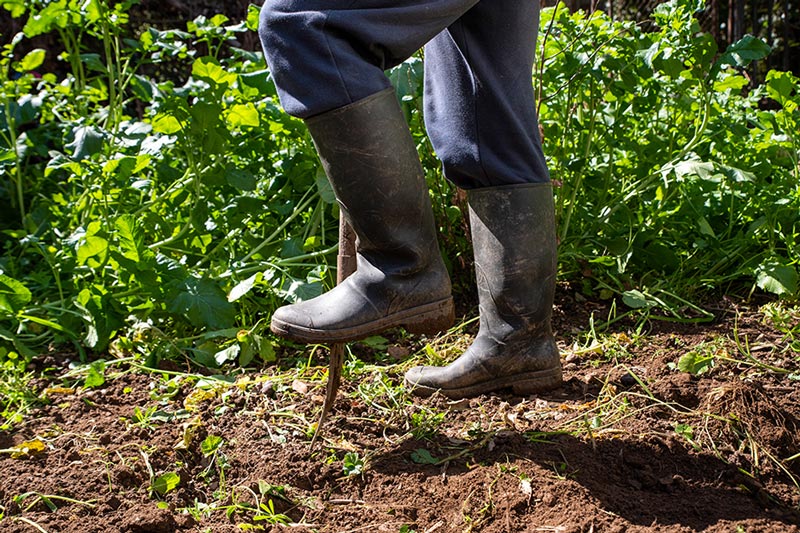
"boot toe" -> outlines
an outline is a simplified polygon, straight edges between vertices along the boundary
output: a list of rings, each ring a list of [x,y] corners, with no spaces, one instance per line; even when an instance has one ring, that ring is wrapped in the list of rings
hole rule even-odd
[[[416,366],[406,372],[404,380],[405,387],[413,394],[417,396],[427,397],[431,395],[436,391],[442,388],[430,374],[437,372],[437,367]]]
[[[289,338],[295,337],[297,333],[310,331],[315,329],[314,319],[302,309],[298,304],[281,307],[274,312],[271,318],[271,324],[270,329],[277,335]]]

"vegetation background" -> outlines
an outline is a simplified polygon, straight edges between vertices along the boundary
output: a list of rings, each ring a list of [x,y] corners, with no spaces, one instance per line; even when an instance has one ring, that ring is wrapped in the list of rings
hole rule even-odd
[[[92,354],[141,355],[149,366],[173,357],[211,368],[273,360],[278,343],[266,333],[270,311],[284,302],[314,296],[332,284],[337,238],[337,206],[303,125],[282,113],[256,41],[258,6],[233,1],[223,7],[230,15],[214,14],[217,3],[174,0],[159,3],[58,0],[5,0],[0,102],[0,198],[7,207],[0,214],[3,256],[0,260],[0,362],[23,370],[35,354],[68,343],[87,361]],[[556,189],[561,279],[577,285],[585,297],[614,301],[613,321],[632,313],[641,318],[705,322],[713,317],[701,304],[711,295],[767,292],[790,300],[798,295],[800,197],[798,79],[791,71],[770,69],[770,60],[792,56],[797,11],[790,2],[773,2],[774,13],[742,2],[704,4],[701,0],[674,0],[653,5],[647,23],[619,19],[636,4],[612,1],[590,15],[561,4],[543,10],[537,64],[533,77],[546,149]],[[469,295],[472,279],[467,229],[459,193],[444,180],[421,123],[421,57],[416,55],[390,73],[416,138],[431,190],[446,257],[458,291]],[[736,22],[734,31],[718,31],[722,46],[699,23],[715,14]],[[751,18],[734,18],[743,4]],[[743,30],[756,29],[769,43]]]

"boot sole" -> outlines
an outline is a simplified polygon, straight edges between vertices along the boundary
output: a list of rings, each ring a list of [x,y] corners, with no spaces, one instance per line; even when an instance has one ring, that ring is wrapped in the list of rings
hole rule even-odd
[[[415,396],[428,397],[437,392],[451,399],[456,400],[474,397],[509,388],[515,396],[526,396],[548,391],[559,387],[563,382],[561,365],[543,370],[518,374],[494,379],[470,386],[450,389],[428,387],[423,385],[406,382],[406,386]]]
[[[294,341],[306,343],[331,343],[356,341],[396,327],[404,327],[409,333],[432,335],[447,330],[456,321],[452,296],[442,300],[404,310],[371,322],[352,327],[340,329],[319,329],[303,327],[272,318],[270,329],[274,334]]]

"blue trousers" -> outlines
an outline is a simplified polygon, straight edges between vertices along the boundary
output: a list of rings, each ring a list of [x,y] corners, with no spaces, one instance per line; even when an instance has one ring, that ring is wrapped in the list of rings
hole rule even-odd
[[[464,189],[550,181],[541,145],[532,86],[532,72],[539,19],[539,0],[266,0],[262,9],[259,33],[266,58],[285,111],[295,117],[306,118],[350,104],[391,86],[384,71],[401,63],[424,45],[425,84],[424,91],[424,117],[428,134],[449,180]]]

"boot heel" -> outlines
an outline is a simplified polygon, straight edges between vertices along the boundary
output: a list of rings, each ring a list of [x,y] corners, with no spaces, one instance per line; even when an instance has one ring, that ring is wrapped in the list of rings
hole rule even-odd
[[[558,367],[524,375],[521,379],[516,381],[511,385],[512,391],[515,395],[522,396],[526,396],[551,390],[559,387],[563,383],[562,372],[560,365]]]
[[[415,315],[407,320],[403,325],[407,332],[414,334],[418,334],[433,335],[447,330],[455,323],[455,313],[452,298],[448,298],[447,300],[431,305],[424,311]]]

